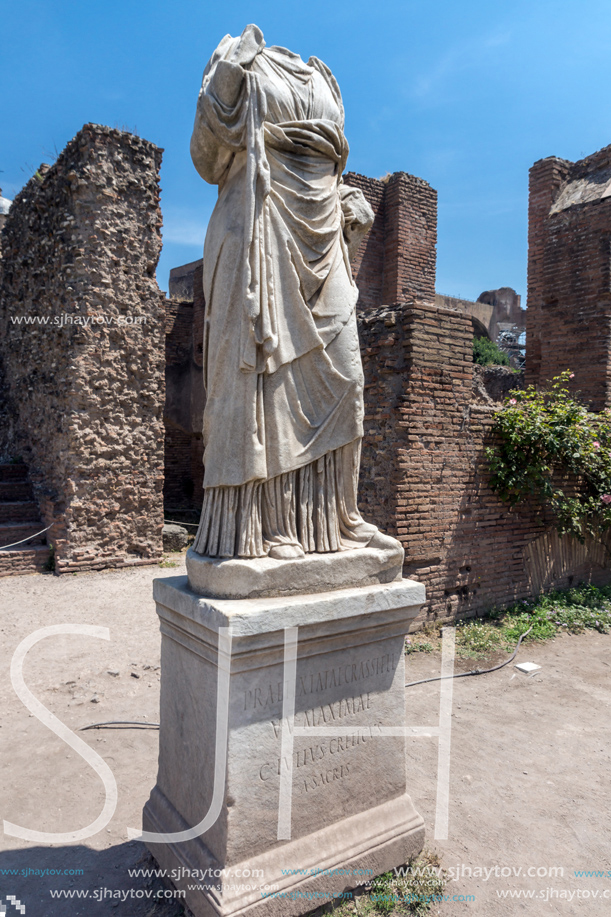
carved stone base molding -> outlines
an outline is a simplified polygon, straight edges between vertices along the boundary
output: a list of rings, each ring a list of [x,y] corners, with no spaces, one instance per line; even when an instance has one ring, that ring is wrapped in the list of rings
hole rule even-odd
[[[408,580],[312,595],[239,600],[206,598],[192,593],[185,577],[169,577],[155,582],[155,595],[162,633],[161,721],[158,781],[144,810],[144,840],[175,886],[186,891],[185,903],[197,917],[244,914],[297,915],[313,909],[418,854],[424,842],[424,826],[407,793],[404,685],[404,636],[425,599],[423,586]]]

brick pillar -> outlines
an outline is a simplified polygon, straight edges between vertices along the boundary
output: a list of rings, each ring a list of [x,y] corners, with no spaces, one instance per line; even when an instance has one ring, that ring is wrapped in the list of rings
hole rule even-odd
[[[547,235],[547,221],[551,207],[561,187],[569,175],[572,163],[557,157],[548,157],[537,162],[530,168],[529,176],[528,273],[526,327],[526,380],[528,384],[539,384],[541,371],[541,334],[547,322],[549,310],[553,307],[553,294],[546,283],[545,258]]]
[[[383,303],[414,301],[435,305],[435,291],[437,223],[437,192],[421,179],[403,172],[398,172],[384,179],[375,179],[355,173],[346,173],[343,178],[345,183],[360,189],[374,210],[375,218],[372,228],[363,241],[352,264],[353,275],[359,289],[358,311],[378,307]]]
[[[605,194],[611,163],[611,147],[607,147],[575,163],[549,158],[536,163],[531,170],[529,216],[529,250],[526,371],[527,382],[542,385],[564,370],[570,369],[573,374],[571,387],[595,411],[611,405],[611,199]]]
[[[382,302],[389,303],[413,301],[434,305],[435,291],[437,225],[437,192],[424,180],[403,172],[391,175],[386,186],[385,205],[385,229],[384,272]]]
[[[383,181],[355,173],[349,172],[343,176],[344,183],[361,190],[374,212],[374,222],[372,228],[363,240],[351,264],[353,276],[359,289],[358,311],[378,307],[382,301],[382,292],[384,269],[385,227],[385,193],[387,184]]]

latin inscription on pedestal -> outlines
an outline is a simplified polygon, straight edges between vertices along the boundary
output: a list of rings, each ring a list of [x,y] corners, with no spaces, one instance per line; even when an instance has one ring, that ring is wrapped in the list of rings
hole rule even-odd
[[[283,696],[283,674],[281,665],[237,675],[231,702],[232,714],[240,723],[240,742],[236,742],[228,774],[228,791],[243,815],[250,811],[256,819],[259,839],[273,845],[277,840],[280,774],[292,764],[292,802],[291,837],[310,833],[339,818],[354,814],[405,791],[404,738],[381,736],[379,726],[393,724],[397,708],[396,699],[403,697],[402,641],[396,639],[301,660],[298,654],[292,760],[281,757]],[[338,728],[338,734],[316,735],[298,735],[298,729]]]

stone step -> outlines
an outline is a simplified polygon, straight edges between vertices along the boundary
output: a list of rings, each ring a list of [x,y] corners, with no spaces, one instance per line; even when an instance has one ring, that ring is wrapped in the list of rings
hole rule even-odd
[[[31,522],[26,522],[21,524],[15,523],[0,523],[0,548],[33,536],[45,526],[40,521],[35,523]],[[35,537],[22,546],[18,546],[23,549],[37,545],[46,544],[46,532]]]
[[[40,573],[46,569],[50,555],[50,547],[46,543],[29,547],[0,550],[0,577],[32,573]]]
[[[13,502],[23,500],[31,500],[33,496],[31,483],[27,481],[22,481],[17,480],[13,481],[0,481],[0,502]]]
[[[31,500],[24,500],[26,501],[0,502],[0,523],[8,523],[19,524],[32,522],[36,523],[40,522],[40,512],[37,503]],[[40,528],[44,527],[41,522]]]
[[[0,463],[0,482],[17,481],[22,481],[26,480],[28,472],[26,464],[21,462],[19,463]]]

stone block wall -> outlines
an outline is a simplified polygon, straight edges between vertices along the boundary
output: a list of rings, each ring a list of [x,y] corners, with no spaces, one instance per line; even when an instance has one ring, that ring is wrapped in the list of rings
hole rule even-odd
[[[164,303],[154,275],[161,247],[158,175],[162,151],[149,142],[125,132],[88,124],[74,137],[50,168],[39,170],[14,200],[3,234],[3,256],[0,266],[0,359],[4,368],[12,432],[6,433],[0,450],[6,455],[21,456],[28,465],[45,524],[53,524],[48,538],[54,544],[57,572],[155,562],[162,556],[163,506]]]
[[[611,145],[582,160],[574,163],[552,156],[536,162],[530,170],[527,326],[527,383],[542,384],[565,369],[574,371],[573,387],[597,411],[611,404],[611,199]]]
[[[344,183],[360,188],[374,210],[375,220],[371,231],[362,242],[352,266],[354,276],[360,292],[358,310],[377,307],[384,302],[415,301],[434,304],[435,294],[437,222],[437,192],[424,180],[403,172],[398,172],[380,180],[349,172],[344,175]]]
[[[201,271],[203,260],[201,258],[196,261],[181,265],[170,270],[169,279],[169,295],[171,299],[181,302],[188,302],[193,303],[194,293],[195,272]]]
[[[358,316],[366,383],[365,394],[366,417],[359,491],[363,515],[400,540],[406,551],[404,574],[426,584],[427,600],[420,619],[468,617],[531,595],[553,584],[567,586],[575,577],[609,582],[604,547],[592,545],[581,546],[569,539],[559,539],[534,510],[510,510],[488,487],[483,454],[498,405],[485,391],[494,389],[474,371],[472,359],[472,324],[470,318],[452,311],[418,304],[384,307]],[[506,393],[508,384],[505,379],[498,388],[501,397]]]

